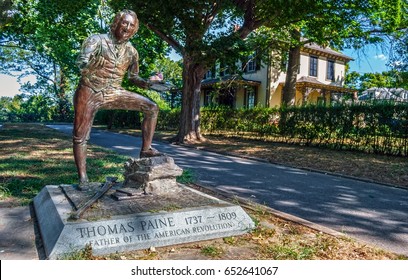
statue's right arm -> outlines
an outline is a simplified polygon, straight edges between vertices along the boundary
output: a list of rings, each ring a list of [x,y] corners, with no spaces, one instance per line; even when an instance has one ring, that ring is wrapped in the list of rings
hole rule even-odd
[[[97,54],[99,47],[100,43],[100,39],[98,35],[92,35],[86,39],[82,45],[79,56],[78,57],[76,63],[79,68],[80,68],[81,72],[86,69],[89,65],[93,58],[99,54]]]

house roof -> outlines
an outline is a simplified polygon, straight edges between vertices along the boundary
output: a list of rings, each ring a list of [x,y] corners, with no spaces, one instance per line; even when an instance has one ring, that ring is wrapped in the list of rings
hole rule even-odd
[[[317,78],[313,77],[305,76],[303,76],[297,80],[297,83],[311,83],[317,85],[324,85],[323,83],[317,80]]]
[[[357,98],[360,100],[380,99],[387,100],[394,100],[403,102],[407,102],[408,100],[408,90],[406,90],[402,88],[379,88],[373,87],[375,88],[370,88],[362,92],[364,93]]]
[[[325,84],[317,80],[316,78],[312,77],[303,76],[297,80],[296,84],[296,88],[299,90],[306,88],[319,89],[324,89],[329,91],[347,93],[353,93],[355,90],[350,89],[339,86],[327,84]],[[283,82],[279,84],[283,86],[284,86],[285,82]]]
[[[309,53],[323,56],[340,60],[347,62],[355,59],[353,59],[353,58],[343,54],[334,50],[329,47],[323,47],[314,43],[308,43],[303,46],[302,50],[305,52]]]
[[[229,76],[224,76],[219,78],[207,79],[202,81],[201,86],[201,88],[209,88],[216,84],[228,84],[228,86],[237,85],[242,85],[257,86],[261,84],[261,81],[252,80],[243,78],[242,76],[236,75],[227,75]]]

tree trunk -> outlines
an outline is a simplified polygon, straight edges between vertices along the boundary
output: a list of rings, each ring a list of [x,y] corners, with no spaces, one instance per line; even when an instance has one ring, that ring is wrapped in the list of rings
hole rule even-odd
[[[300,54],[301,46],[298,45],[290,47],[289,51],[288,62],[288,66],[284,88],[283,87],[282,100],[283,104],[287,106],[291,106],[295,105],[296,91],[296,87],[297,75],[299,70],[300,64]],[[298,43],[300,40],[300,34],[296,29],[293,35]]]
[[[69,102],[66,95],[67,78],[65,74],[62,69],[58,69],[57,64],[53,63],[54,75],[54,83],[53,81],[54,89],[54,94],[56,101],[57,109],[57,113],[56,120],[61,121],[68,121],[69,119]]]
[[[59,120],[62,121],[68,121],[69,119],[69,103],[67,99],[66,92],[66,86],[67,80],[65,75],[63,71],[60,71],[60,82],[58,92],[57,92]]]
[[[200,100],[201,82],[204,75],[204,65],[194,62],[191,56],[185,55],[183,58],[183,64],[184,64],[182,76],[183,80],[182,102],[181,113],[180,126],[176,141],[180,143],[199,141],[203,140],[200,130]]]

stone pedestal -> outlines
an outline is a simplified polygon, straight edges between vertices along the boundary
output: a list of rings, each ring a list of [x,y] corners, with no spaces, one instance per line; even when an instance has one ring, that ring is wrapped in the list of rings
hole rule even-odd
[[[130,159],[125,164],[125,171],[124,175],[125,177],[124,188],[134,188],[142,190],[146,194],[165,194],[179,192],[180,189],[176,182],[176,177],[182,175],[183,170],[175,164],[173,158],[166,156],[136,159]]]
[[[167,156],[150,158],[132,159],[125,164],[125,184],[107,179],[107,183],[102,184],[90,185],[86,188],[79,189],[76,185],[46,185],[34,199],[34,207],[46,255],[50,259],[67,258],[73,252],[91,246],[93,254],[98,255],[179,244],[243,234],[253,229],[256,225],[240,206],[229,203],[207,195],[183,185],[176,183],[176,177],[182,175],[182,169],[175,165],[173,159]],[[83,205],[90,205],[90,201],[103,191],[103,193],[91,207],[84,208]],[[113,184],[106,187],[109,182]]]
[[[102,197],[95,206],[88,209],[81,219],[71,220],[72,213],[82,201],[87,201],[92,193],[78,190],[74,185],[51,185],[44,187],[40,193],[34,198],[34,207],[46,255],[48,259],[68,258],[74,252],[91,245],[93,254],[99,255],[180,244],[244,234],[255,227],[254,223],[241,207],[218,199],[181,185],[179,193],[171,195],[141,195],[129,200],[116,200],[111,197],[121,184],[117,184]]]

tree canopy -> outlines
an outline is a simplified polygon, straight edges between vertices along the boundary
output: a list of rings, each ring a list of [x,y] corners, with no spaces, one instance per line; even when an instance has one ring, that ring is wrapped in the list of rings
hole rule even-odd
[[[104,1],[98,0],[87,1],[83,0],[76,1],[74,6],[71,1],[57,0],[15,0],[12,5],[7,6],[8,11],[3,13],[8,16],[0,26],[0,73],[16,75],[21,79],[25,76],[36,76],[35,84],[28,83],[22,86],[22,90],[29,94],[42,94],[57,103],[60,108],[56,114],[60,116],[60,120],[67,120],[71,112],[71,99],[79,77],[79,72],[75,63],[82,41],[93,33],[106,33],[109,24],[114,15],[114,11],[109,8]],[[162,57],[167,51],[167,45],[150,31],[143,26],[133,40],[133,44],[140,45],[141,72],[148,76],[154,67],[154,61],[158,56]]]
[[[186,140],[201,140],[200,125],[200,91],[201,81],[206,71],[217,61],[235,61],[245,49],[245,39],[256,29],[266,24],[282,27],[299,18],[303,18],[316,7],[316,1],[302,1],[288,0],[284,1],[258,0],[212,0],[190,1],[176,0],[149,2],[138,0],[109,1],[114,10],[118,10],[126,7],[136,11],[142,23],[159,36],[177,51],[183,58],[183,97],[180,129],[177,139],[180,143]]]
[[[393,70],[380,73],[368,73],[360,74],[354,71],[350,73],[346,76],[346,86],[358,90],[360,93],[367,89],[375,87],[380,88],[403,88],[408,90],[408,72],[400,72]]]

